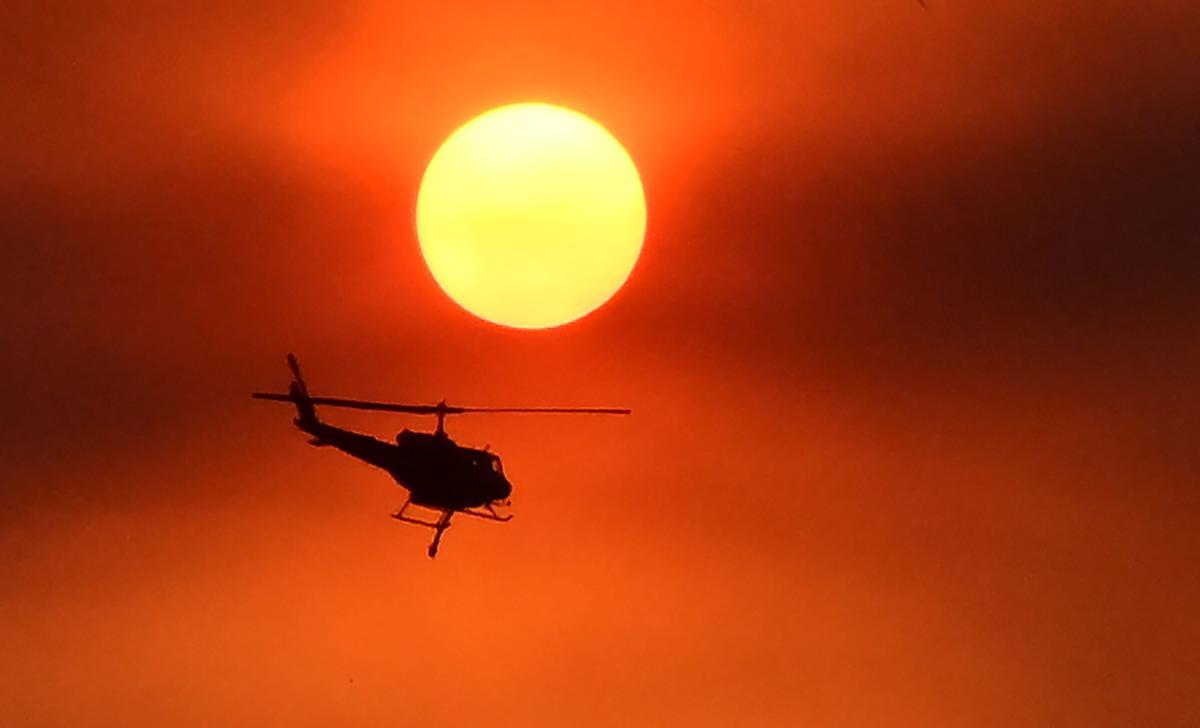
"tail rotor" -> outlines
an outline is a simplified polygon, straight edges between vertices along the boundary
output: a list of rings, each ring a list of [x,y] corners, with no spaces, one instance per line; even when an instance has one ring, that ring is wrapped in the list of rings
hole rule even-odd
[[[302,376],[298,361],[294,354],[288,353],[287,358],[288,365],[293,375],[293,380],[289,386],[289,397],[296,407],[298,416],[295,420],[296,426],[303,430],[307,431],[318,423],[314,405]]]

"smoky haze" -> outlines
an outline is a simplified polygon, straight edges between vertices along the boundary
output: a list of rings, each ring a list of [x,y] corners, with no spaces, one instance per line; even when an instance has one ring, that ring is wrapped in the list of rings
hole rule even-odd
[[[762,3],[521,5],[501,3],[218,5],[176,10],[90,3],[4,10],[0,282],[0,480],[0,724],[287,724],[714,725],[1183,725],[1197,723],[1197,497],[1200,144],[1200,18],[1189,3],[1008,2],[1002,9],[931,2],[841,6]],[[643,256],[623,291],[588,319],[546,333],[504,330],[469,317],[437,290],[418,253],[411,217],[423,165],[451,129],[485,108],[522,99],[557,102],[595,117],[626,145],[644,177],[650,222]],[[512,524],[456,523],[436,563],[424,559],[425,536],[387,519],[403,495],[372,469],[305,446],[284,408],[248,399],[249,391],[285,386],[284,352],[297,351],[315,394],[488,405],[630,405],[632,418],[464,417],[449,423],[456,439],[498,451],[515,486]],[[423,421],[339,412],[331,420],[385,437]]]

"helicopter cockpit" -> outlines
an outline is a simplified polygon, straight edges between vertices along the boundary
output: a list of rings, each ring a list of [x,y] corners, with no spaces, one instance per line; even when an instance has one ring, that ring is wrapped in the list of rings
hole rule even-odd
[[[474,451],[472,459],[472,464],[478,468],[491,471],[497,474],[503,474],[503,468],[499,457],[492,453],[484,451]]]

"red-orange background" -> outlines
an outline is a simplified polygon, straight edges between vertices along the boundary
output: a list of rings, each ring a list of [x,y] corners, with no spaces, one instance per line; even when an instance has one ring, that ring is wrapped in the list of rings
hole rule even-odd
[[[956,725],[1185,725],[1200,722],[1197,560],[1198,306],[1200,18],[1191,1],[950,3],[853,3],[429,3],[424,5],[210,4],[187,10],[81,3],[6,9],[3,23],[0,297],[0,723],[16,725]],[[509,332],[470,318],[444,297],[423,268],[411,226],[422,165],[453,127],[488,107],[523,99],[562,103],[595,117],[624,142],[644,174],[651,220],[643,257],[625,289],[591,318],[551,332]],[[285,351],[298,352],[318,392],[484,404],[629,404],[632,419],[480,418],[451,422],[459,440],[498,449],[517,488],[512,524],[456,523],[437,561],[424,558],[427,535],[386,518],[403,497],[382,474],[306,445],[281,409],[247,399],[249,390],[283,386]],[[334,420],[387,436],[411,421],[339,414]]]

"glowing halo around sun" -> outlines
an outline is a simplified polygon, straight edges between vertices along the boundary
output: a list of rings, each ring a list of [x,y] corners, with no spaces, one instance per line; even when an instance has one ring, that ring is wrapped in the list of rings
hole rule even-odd
[[[495,108],[462,125],[438,148],[423,176],[417,201],[416,224],[422,254],[436,282],[460,306],[483,319],[506,326],[529,329],[555,327],[581,318],[607,302],[626,281],[640,255],[646,222],[645,197],[635,164],[617,140],[598,123],[570,109],[542,103],[522,103]]]

